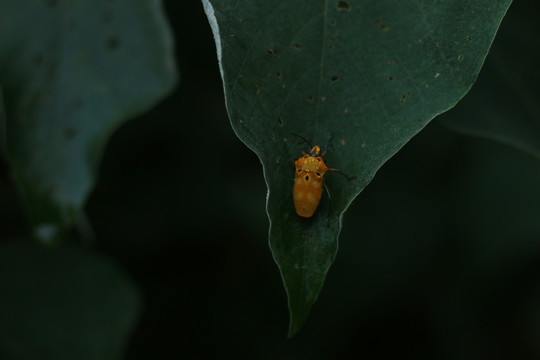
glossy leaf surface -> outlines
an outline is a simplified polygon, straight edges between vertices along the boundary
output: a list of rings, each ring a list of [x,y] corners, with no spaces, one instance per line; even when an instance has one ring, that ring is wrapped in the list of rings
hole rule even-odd
[[[215,37],[231,124],[237,134],[261,159],[268,188],[267,210],[270,221],[269,242],[287,291],[291,316],[289,335],[296,333],[303,323],[322,286],[327,272],[336,255],[342,215],[351,202],[370,181],[381,166],[434,117],[452,107],[469,89],[475,80],[502,18],[510,4],[510,0],[401,1],[304,1],[300,0],[282,1],[205,0],[204,4]],[[314,216],[308,220],[296,216],[292,200],[293,162],[307,146],[295,133],[309,139],[313,144],[325,145],[331,137],[331,151],[326,158],[329,166],[356,178],[353,182],[337,174],[329,174],[326,178],[329,196],[324,195]]]

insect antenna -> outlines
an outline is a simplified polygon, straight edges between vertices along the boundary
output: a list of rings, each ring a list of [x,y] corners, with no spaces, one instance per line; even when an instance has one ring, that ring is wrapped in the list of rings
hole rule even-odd
[[[313,148],[313,146],[311,142],[306,138],[298,134],[291,132],[289,133],[293,135],[294,135],[303,140],[303,142],[308,144],[310,148]]]
[[[359,179],[355,176],[350,176],[344,173],[340,170],[336,169],[328,169],[329,172],[335,172],[340,174],[346,178],[349,182],[354,183]]]
[[[323,148],[325,153],[329,151],[331,152],[333,151],[332,148],[331,144],[332,144],[333,133],[331,133],[329,138],[326,144],[321,146],[322,150]]]

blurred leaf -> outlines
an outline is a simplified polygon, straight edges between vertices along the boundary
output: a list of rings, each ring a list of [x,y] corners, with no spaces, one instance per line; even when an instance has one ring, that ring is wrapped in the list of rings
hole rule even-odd
[[[6,155],[6,139],[5,134],[6,118],[2,87],[0,87],[0,157],[4,158]]]
[[[268,188],[267,212],[270,219],[270,245],[282,275],[288,295],[291,315],[289,335],[296,333],[303,323],[322,286],[326,274],[335,256],[342,215],[355,196],[367,185],[381,166],[434,117],[453,106],[471,87],[479,71],[500,22],[509,4],[510,0],[457,0],[440,2],[424,1],[407,2],[342,0],[309,2],[299,0],[282,2],[227,0],[203,0],[214,33],[230,119],[235,132],[261,159]],[[358,178],[354,183],[334,174],[326,176],[332,202],[324,198],[313,218],[304,221],[296,215],[292,199],[293,161],[305,147],[292,133],[297,133],[323,146],[333,133],[333,152],[327,156],[328,164]]]
[[[0,30],[3,35],[0,39],[0,84],[4,87],[7,118],[7,145],[15,177],[20,184],[38,237],[47,241],[59,237],[81,207],[93,186],[100,157],[109,136],[121,123],[153,105],[171,90],[176,78],[173,60],[172,39],[158,1],[119,1],[17,0],[0,1]]]
[[[470,92],[457,107],[443,117],[443,123],[451,129],[471,135],[484,137],[499,141],[540,157],[540,104],[537,100],[540,96],[540,73],[534,70],[540,61],[540,51],[534,39],[540,36],[540,23],[536,20],[540,5],[537,1],[522,0],[514,3],[503,23],[477,82]]]
[[[0,357],[4,359],[121,359],[130,332],[135,324],[141,305],[138,290],[130,280],[109,259],[72,246],[45,248],[31,243],[11,243],[0,246]]]

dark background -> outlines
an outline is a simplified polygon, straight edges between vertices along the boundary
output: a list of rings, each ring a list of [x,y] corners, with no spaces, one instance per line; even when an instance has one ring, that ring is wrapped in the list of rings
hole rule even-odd
[[[164,3],[177,43],[177,61],[181,76],[178,90],[151,111],[127,123],[111,139],[102,163],[99,181],[85,208],[95,233],[95,248],[115,259],[139,285],[144,298],[144,309],[128,346],[127,359],[210,358],[289,359],[379,358],[495,359],[540,358],[540,162],[534,157],[495,142],[455,134],[434,120],[379,171],[372,183],[360,194],[346,214],[337,257],[318,300],[302,331],[294,339],[287,339],[288,315],[285,291],[267,244],[268,222],[265,211],[266,190],[258,158],[237,139],[228,122],[212,35],[199,1],[181,2],[171,0]],[[27,223],[9,175],[8,164],[0,166],[0,236],[6,242],[29,236]],[[452,111],[442,116],[451,121]]]

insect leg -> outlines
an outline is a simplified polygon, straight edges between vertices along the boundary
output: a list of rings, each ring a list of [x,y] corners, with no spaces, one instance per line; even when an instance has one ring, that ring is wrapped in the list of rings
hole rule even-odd
[[[326,171],[331,172],[335,172],[340,174],[346,178],[349,182],[353,183],[357,181],[359,179],[355,176],[349,176],[344,173],[340,170],[336,169],[329,169]]]
[[[328,196],[328,203],[326,219],[327,221],[327,227],[330,227],[330,212],[332,203],[331,198],[330,192],[328,187],[326,183],[324,183],[324,185],[326,192]]]
[[[309,148],[313,148],[313,146],[311,142],[306,138],[298,134],[291,132],[289,133],[298,137],[303,140],[304,143],[306,143],[311,147]]]

